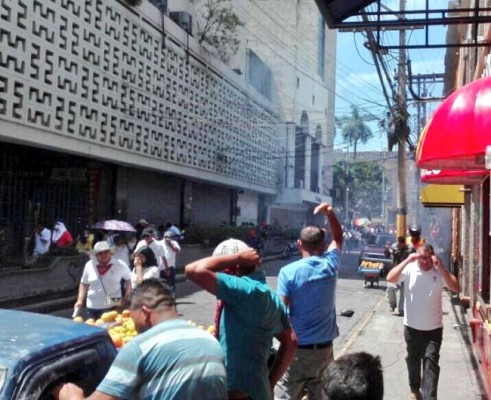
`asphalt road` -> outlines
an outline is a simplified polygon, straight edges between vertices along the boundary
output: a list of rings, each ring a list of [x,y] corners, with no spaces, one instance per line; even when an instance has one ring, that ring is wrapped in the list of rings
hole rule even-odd
[[[340,332],[340,336],[335,341],[334,350],[337,355],[347,350],[356,340],[364,325],[371,316],[375,307],[379,301],[384,301],[385,289],[385,281],[381,281],[379,287],[365,288],[363,278],[357,271],[358,265],[358,252],[343,254],[339,275],[336,298],[338,314],[345,309],[351,309],[355,312],[352,317],[338,316],[337,320]],[[178,283],[176,292],[178,313],[182,317],[206,328],[213,323],[216,303],[215,297],[208,293],[203,291],[192,282]],[[280,268],[295,259],[287,260],[272,260],[262,264],[267,276],[268,283],[276,290],[277,275]],[[69,309],[59,311],[53,314],[69,318],[73,310]]]

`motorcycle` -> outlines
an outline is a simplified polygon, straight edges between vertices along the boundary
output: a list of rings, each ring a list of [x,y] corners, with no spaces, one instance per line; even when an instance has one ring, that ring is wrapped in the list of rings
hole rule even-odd
[[[282,258],[284,259],[288,259],[295,254],[299,253],[298,252],[298,246],[296,240],[290,240],[287,244],[282,253]]]

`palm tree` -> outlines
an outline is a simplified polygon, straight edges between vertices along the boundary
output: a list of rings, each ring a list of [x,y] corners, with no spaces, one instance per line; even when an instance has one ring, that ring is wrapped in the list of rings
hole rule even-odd
[[[353,105],[351,107],[352,112],[350,117],[343,118],[336,120],[341,128],[342,137],[344,142],[350,144],[348,145],[353,145],[353,159],[356,160],[357,148],[358,141],[365,144],[372,135],[371,129],[365,124],[364,119],[360,115],[357,107]]]

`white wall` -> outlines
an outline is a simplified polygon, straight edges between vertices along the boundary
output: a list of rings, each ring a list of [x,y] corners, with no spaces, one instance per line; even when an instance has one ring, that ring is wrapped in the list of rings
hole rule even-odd
[[[237,226],[239,226],[243,223],[251,223],[256,224],[258,221],[258,196],[256,192],[248,191],[239,191],[238,196],[237,205],[240,209],[240,214],[237,218]]]

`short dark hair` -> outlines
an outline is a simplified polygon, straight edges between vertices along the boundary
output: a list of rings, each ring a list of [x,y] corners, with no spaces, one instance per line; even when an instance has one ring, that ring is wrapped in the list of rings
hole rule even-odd
[[[307,226],[301,230],[299,238],[302,244],[305,249],[310,251],[319,249],[320,247],[324,245],[325,231],[315,226]]]
[[[397,242],[401,244],[405,244],[406,242],[406,238],[403,236],[398,236],[397,238]]]
[[[330,400],[379,400],[383,399],[383,373],[381,365],[380,358],[365,352],[360,352],[346,355],[329,364],[326,377],[327,387],[327,398]]]
[[[176,303],[171,289],[163,280],[155,278],[144,279],[141,284],[132,292],[131,309],[139,309],[144,305],[151,309],[154,309],[159,307],[174,308]]]
[[[422,243],[421,243],[419,247],[423,251],[427,251],[434,255],[434,249],[432,245],[426,242]]]

